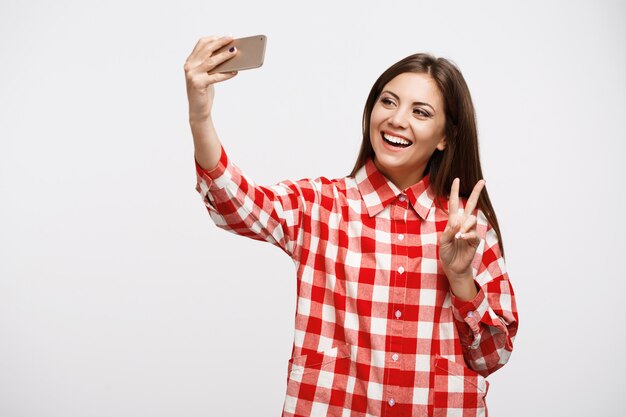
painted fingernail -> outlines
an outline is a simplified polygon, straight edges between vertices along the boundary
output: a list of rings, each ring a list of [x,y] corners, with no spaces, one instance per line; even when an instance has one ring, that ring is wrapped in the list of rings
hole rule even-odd
[[[461,239],[459,238],[463,237],[463,233],[459,232],[455,235],[456,240],[457,239]]]
[[[230,54],[231,53],[235,52],[236,48],[235,47],[231,47],[229,50]]]

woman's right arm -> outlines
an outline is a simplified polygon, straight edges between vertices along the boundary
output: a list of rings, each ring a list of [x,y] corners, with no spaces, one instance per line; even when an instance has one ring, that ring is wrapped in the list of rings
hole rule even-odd
[[[228,36],[222,37],[213,36],[200,39],[187,59],[184,66],[189,107],[189,121],[192,132],[196,160],[202,169],[211,170],[217,166],[221,153],[221,144],[213,123],[211,113],[214,96],[214,84],[234,77],[237,72],[208,74],[208,72],[221,63],[231,58],[237,54],[237,50],[232,48],[219,54],[214,54],[217,50],[231,42],[233,38]]]
[[[307,207],[306,199],[315,200],[317,187],[306,180],[295,182],[286,181],[271,187],[260,186],[245,177],[239,168],[229,160],[223,149],[212,120],[211,113],[214,95],[213,84],[232,78],[237,73],[207,74],[212,68],[236,55],[237,50],[228,50],[219,54],[214,54],[218,49],[232,41],[231,37],[209,37],[199,40],[184,66],[185,71],[189,106],[189,120],[193,136],[198,184],[196,189],[202,196],[207,209],[212,219],[217,226],[228,231],[255,239],[267,241],[279,247],[292,256],[298,256],[297,243],[302,217],[302,210]]]

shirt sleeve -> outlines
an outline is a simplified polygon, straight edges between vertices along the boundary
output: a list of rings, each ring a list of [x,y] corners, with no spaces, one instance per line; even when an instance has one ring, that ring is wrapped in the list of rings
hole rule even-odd
[[[197,185],[196,189],[200,194],[211,218],[216,225],[224,230],[254,239],[272,243],[293,257],[295,253],[304,202],[299,183],[283,182],[273,186],[266,187],[257,185],[246,177],[238,167],[231,162],[223,148],[217,167],[209,171],[205,170],[196,162]]]
[[[483,240],[479,246],[473,267],[478,290],[477,296],[473,300],[465,301],[460,300],[451,293],[452,309],[455,322],[460,337],[466,363],[472,369],[485,377],[505,365],[508,361],[513,349],[513,343],[518,327],[518,316],[513,289],[509,281],[504,260],[499,246],[497,234],[491,226],[487,225],[486,232]],[[484,215],[479,211],[479,223],[488,224]]]

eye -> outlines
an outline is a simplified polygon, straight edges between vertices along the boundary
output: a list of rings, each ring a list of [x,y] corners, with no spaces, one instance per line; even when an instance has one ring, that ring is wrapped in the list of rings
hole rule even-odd
[[[429,113],[424,110],[420,108],[415,108],[413,111],[413,113],[419,116],[424,117],[431,117],[430,113]]]
[[[382,97],[380,100],[381,103],[386,106],[391,106],[395,104],[393,100],[391,98],[387,97]]]

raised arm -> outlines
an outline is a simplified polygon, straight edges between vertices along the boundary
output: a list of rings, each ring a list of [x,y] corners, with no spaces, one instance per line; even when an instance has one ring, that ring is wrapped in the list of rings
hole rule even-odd
[[[507,363],[513,348],[513,342],[518,328],[518,317],[514,295],[499,246],[497,233],[488,225],[486,217],[478,211],[474,214],[480,193],[484,186],[484,181],[479,181],[462,209],[459,200],[459,179],[455,179],[452,184],[449,202],[449,217],[447,226],[440,238],[440,257],[444,271],[450,284],[452,309],[467,365],[485,377]],[[480,237],[477,231],[478,222],[486,229],[484,240]]]
[[[231,232],[255,239],[267,241],[279,247],[292,256],[296,255],[297,239],[300,223],[303,204],[302,187],[307,190],[306,194],[314,200],[316,193],[314,185],[305,180],[299,183],[285,182],[269,187],[260,186],[245,177],[240,169],[228,159],[217,134],[211,114],[214,97],[214,84],[234,77],[237,72],[209,74],[213,68],[236,55],[237,51],[234,47],[221,53],[214,53],[232,41],[232,37],[208,37],[200,39],[186,61],[184,66],[189,107],[189,118],[194,144],[197,178],[197,191],[201,194],[210,216],[217,226]]]
[[[217,50],[231,42],[233,38],[228,36],[222,37],[210,36],[199,40],[186,61],[184,67],[189,107],[189,121],[192,132],[196,160],[203,169],[211,170],[217,166],[221,153],[221,144],[212,119],[211,112],[215,93],[213,84],[233,78],[237,72],[208,74],[214,67],[236,55],[238,51],[234,47],[219,54],[214,54]]]

